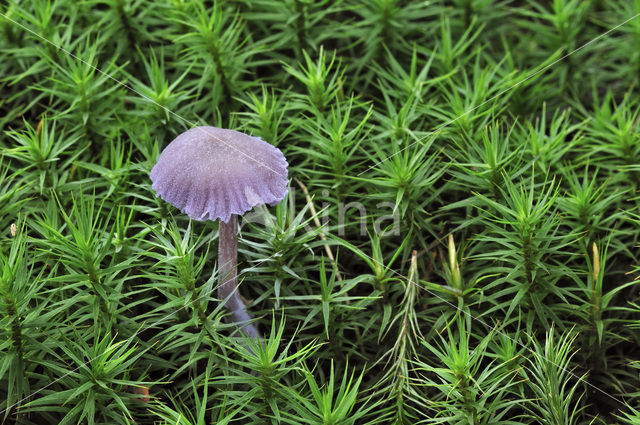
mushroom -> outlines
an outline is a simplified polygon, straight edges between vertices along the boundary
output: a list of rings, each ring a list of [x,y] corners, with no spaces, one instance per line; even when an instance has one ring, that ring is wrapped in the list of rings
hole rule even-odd
[[[230,312],[234,321],[245,335],[255,337],[260,336],[237,289],[237,243],[238,217],[256,206],[266,204],[275,205],[283,199],[287,192],[287,162],[280,150],[257,137],[253,137],[237,131],[207,126],[191,128],[178,136],[163,150],[151,172],[152,188],[162,199],[178,208],[191,218],[199,221],[220,219],[219,230],[218,272],[219,276],[218,296]]]

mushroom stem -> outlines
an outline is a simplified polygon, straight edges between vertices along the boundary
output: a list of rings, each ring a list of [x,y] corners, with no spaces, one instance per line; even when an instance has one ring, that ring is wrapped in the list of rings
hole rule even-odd
[[[255,325],[251,323],[252,318],[239,294],[237,284],[237,234],[238,228],[237,215],[232,215],[227,223],[220,220],[219,231],[219,242],[218,263],[220,284],[218,288],[218,296],[225,306],[230,312],[233,319],[244,335],[254,337],[260,337],[260,333]]]

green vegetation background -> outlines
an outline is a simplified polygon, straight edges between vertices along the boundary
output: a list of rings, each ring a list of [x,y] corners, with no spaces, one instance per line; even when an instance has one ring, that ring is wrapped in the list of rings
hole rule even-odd
[[[639,424],[640,317],[638,274],[640,154],[640,0],[575,1],[231,0],[227,1],[135,0],[9,0],[0,10],[0,423],[317,424]],[[283,150],[290,164],[291,192],[266,223],[244,223],[240,241],[241,290],[266,337],[264,347],[238,338],[215,297],[217,223],[194,222],[155,196],[147,176],[160,151],[179,133],[197,123],[235,129],[258,136]],[[361,202],[367,213],[362,223],[358,208],[341,209],[350,202]]]

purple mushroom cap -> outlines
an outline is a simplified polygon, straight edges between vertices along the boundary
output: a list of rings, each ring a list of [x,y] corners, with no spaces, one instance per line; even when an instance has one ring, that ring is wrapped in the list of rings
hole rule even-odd
[[[151,172],[152,187],[161,198],[175,206],[195,220],[221,220],[227,223],[233,214],[240,215],[258,205],[279,203],[287,193],[287,162],[280,150],[260,139],[236,131],[207,126],[193,128],[184,132],[177,137],[165,148]]]

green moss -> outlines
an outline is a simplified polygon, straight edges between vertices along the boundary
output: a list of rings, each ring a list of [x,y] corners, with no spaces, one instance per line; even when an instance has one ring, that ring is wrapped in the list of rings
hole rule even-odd
[[[430,2],[390,0],[158,0],[9,0],[0,11],[0,423],[315,424],[584,424],[639,423],[640,297],[635,278],[640,270],[640,181],[639,0],[583,1],[435,0]],[[240,219],[239,289],[266,338],[263,342],[241,340],[217,301],[217,223],[193,221],[154,195],[148,175],[162,149],[179,133],[195,125],[226,127],[253,134],[282,149],[289,163],[290,193],[279,206],[259,208]]]

